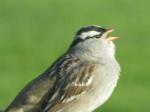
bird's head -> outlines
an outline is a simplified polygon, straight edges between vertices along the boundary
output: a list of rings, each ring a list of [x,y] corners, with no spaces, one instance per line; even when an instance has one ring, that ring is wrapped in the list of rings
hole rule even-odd
[[[115,46],[113,42],[113,41],[117,39],[118,37],[109,36],[109,33],[113,32],[113,29],[106,29],[102,27],[94,25],[90,26],[83,27],[79,30],[78,30],[72,43],[70,47],[71,50],[80,54],[83,54],[89,56],[95,57],[99,57],[108,56],[106,55],[114,56],[115,52]]]

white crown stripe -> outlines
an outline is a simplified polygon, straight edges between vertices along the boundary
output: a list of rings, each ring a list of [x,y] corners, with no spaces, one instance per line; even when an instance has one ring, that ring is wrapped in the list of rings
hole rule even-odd
[[[101,34],[99,33],[101,32],[93,31],[89,31],[87,32],[83,32],[80,36],[79,34],[80,38],[85,39],[88,37],[92,37],[93,36]]]

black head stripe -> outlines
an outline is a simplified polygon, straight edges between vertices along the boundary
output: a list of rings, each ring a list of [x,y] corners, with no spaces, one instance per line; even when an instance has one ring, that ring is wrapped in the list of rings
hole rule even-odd
[[[99,35],[95,35],[90,37],[90,36],[84,39],[86,40],[92,38],[97,38],[97,39],[101,37],[102,34],[97,34]]]
[[[84,32],[93,31],[101,32],[102,33],[106,31],[106,30],[107,29],[96,26],[89,26],[81,28],[79,31],[77,31],[76,35],[80,35]]]
[[[71,47],[72,47],[79,43],[84,41],[84,40],[80,38],[76,38],[72,43],[70,46]]]
[[[70,48],[75,46],[79,43],[84,41],[88,39],[95,38],[100,38],[103,33],[107,31],[107,29],[97,26],[86,26],[88,27],[84,27],[79,30],[76,34],[76,38],[75,39],[70,46]],[[100,34],[92,36],[93,37],[89,37],[91,36],[87,37],[84,39],[81,38],[80,35],[85,32],[90,32],[88,31],[93,31],[100,32]]]
[[[72,43],[70,46],[71,47],[75,46],[75,45],[88,39],[94,38],[98,38],[97,39],[101,37],[101,34],[97,35],[90,37],[85,38],[87,39],[76,38]]]

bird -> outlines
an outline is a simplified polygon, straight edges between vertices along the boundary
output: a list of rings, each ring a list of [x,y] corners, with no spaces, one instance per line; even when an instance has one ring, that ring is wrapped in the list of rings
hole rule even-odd
[[[99,107],[105,103],[111,95],[113,91],[117,84],[120,74],[120,66],[118,62],[115,57],[116,48],[113,40],[116,40],[120,37],[113,36],[109,36],[110,33],[114,31],[114,30],[110,28],[106,28],[96,25],[85,26],[80,28],[75,34],[74,38],[66,52],[61,55],[57,60],[52,63],[53,64],[41,74],[34,79],[25,86],[8,106],[4,112],[92,112]]]

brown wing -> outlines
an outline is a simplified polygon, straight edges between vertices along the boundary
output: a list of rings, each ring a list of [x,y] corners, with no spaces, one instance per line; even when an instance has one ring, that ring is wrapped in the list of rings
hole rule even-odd
[[[92,85],[93,78],[92,73],[95,67],[94,64],[87,62],[86,64],[85,62],[83,63],[77,59],[68,59],[67,61],[61,64],[58,68],[57,77],[56,76],[56,81],[53,88],[49,90],[49,91],[44,99],[43,103],[41,107],[41,111],[44,112],[51,112],[52,109],[56,107],[60,107],[57,105],[61,105],[64,104],[69,103],[77,99],[82,95],[88,91],[88,89],[90,89]]]

